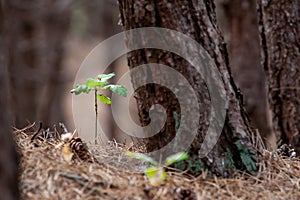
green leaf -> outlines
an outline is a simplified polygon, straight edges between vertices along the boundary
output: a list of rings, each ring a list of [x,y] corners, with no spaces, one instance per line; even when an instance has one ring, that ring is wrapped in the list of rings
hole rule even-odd
[[[159,170],[159,168],[157,167],[150,167],[145,170],[145,174],[150,178],[156,177],[155,176]]]
[[[91,88],[85,85],[83,85],[77,84],[74,89],[73,89],[69,92],[74,93],[76,94],[74,95],[76,95],[83,93],[89,93],[91,90]]]
[[[101,74],[97,76],[98,79],[103,82],[106,82],[111,78],[115,76],[115,73],[111,73],[109,74]]]
[[[108,89],[117,94],[121,96],[122,96],[126,97],[127,95],[127,88],[125,86],[117,85],[110,85],[112,84],[105,86],[102,88],[100,88],[104,90]]]
[[[178,153],[177,153],[173,155],[170,156],[166,159],[165,166],[169,166],[176,162],[182,161],[187,159],[188,158],[188,154],[184,152],[180,152]]]
[[[98,87],[102,86],[103,85],[107,84],[107,82],[101,81],[97,79],[88,78],[86,82],[86,86],[92,88],[94,90]]]
[[[163,170],[162,170],[160,175],[160,179],[163,181],[166,179],[167,175],[167,173]]]
[[[166,178],[167,177],[167,173],[165,172],[163,168],[159,167],[161,168],[154,167],[150,167],[145,170],[145,173],[149,179],[151,185],[156,186],[160,186]]]
[[[74,95],[77,95],[81,93],[80,86],[78,83],[75,87],[76,88],[74,88],[69,92],[74,93],[76,94]]]
[[[101,101],[99,102],[102,102],[106,104],[111,104],[111,99],[103,94],[97,94],[97,98]]]
[[[148,178],[152,179],[150,178],[154,178],[156,177],[163,181],[165,180],[167,175],[163,168],[154,167],[150,167],[146,169],[145,172],[145,173],[148,177]]]
[[[149,163],[150,163],[155,166],[158,166],[158,163],[150,157],[144,154],[131,152],[130,151],[126,151],[125,154],[126,155],[133,158],[148,162]]]

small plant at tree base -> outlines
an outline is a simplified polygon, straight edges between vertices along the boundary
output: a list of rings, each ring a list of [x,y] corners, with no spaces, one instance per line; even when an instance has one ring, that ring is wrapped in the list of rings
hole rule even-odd
[[[110,84],[109,84],[108,80],[115,76],[115,73],[112,73],[108,74],[101,74],[99,75],[95,78],[89,78],[87,79],[85,84],[81,85],[77,84],[74,89],[71,90],[71,93],[73,93],[76,95],[83,93],[84,93],[88,94],[90,91],[94,91],[95,107],[95,112],[96,116],[95,123],[95,144],[97,144],[97,137],[98,139],[97,129],[98,108],[97,98],[101,102],[107,104],[111,104],[111,99],[107,96],[102,93],[99,93],[99,91],[104,90],[110,90],[118,95],[126,97],[127,95],[127,90],[125,86]]]
[[[149,163],[153,166],[148,167],[145,171],[144,173],[146,174],[149,179],[150,184],[154,186],[159,186],[162,182],[166,180],[167,174],[165,170],[165,168],[177,162],[185,160],[188,158],[188,154],[185,152],[180,152],[170,156],[166,158],[166,159],[163,165],[161,165],[150,157],[144,154],[131,152],[128,151],[124,154],[130,157],[135,158]]]

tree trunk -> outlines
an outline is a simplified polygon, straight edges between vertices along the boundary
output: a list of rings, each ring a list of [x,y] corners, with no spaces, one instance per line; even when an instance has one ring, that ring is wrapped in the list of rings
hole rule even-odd
[[[285,1],[281,0],[265,1],[258,0],[258,7],[259,19],[261,42],[262,62],[266,74],[268,85],[268,95],[269,103],[272,114],[272,128],[276,135],[278,142],[292,144],[297,152],[300,153],[300,137],[299,133],[300,127],[300,46],[300,35],[299,37],[300,25],[299,21],[300,15],[300,10],[299,1]]]
[[[3,23],[2,8],[0,3],[0,63],[1,67],[0,74],[0,108],[1,112],[0,119],[0,153],[1,157],[0,162],[0,189],[1,199],[12,200],[19,199],[18,178],[18,167],[17,165],[18,161],[18,157],[14,147],[14,143],[12,137],[11,119],[10,110],[9,100],[8,77],[8,72],[5,58],[3,56],[3,39],[2,25]]]
[[[189,149],[190,157],[184,166],[188,165],[189,171],[196,176],[204,170],[207,170],[214,174],[222,176],[229,176],[237,170],[245,170],[249,172],[253,172],[257,170],[256,159],[256,153],[250,138],[254,133],[250,126],[248,119],[242,105],[242,98],[232,79],[228,64],[228,57],[223,38],[216,24],[215,13],[215,7],[213,1],[194,0],[192,1],[174,1],[171,4],[166,1],[146,1],[119,0],[120,9],[122,22],[126,30],[142,27],[162,27],[178,31],[183,33],[197,41],[208,53],[214,61],[220,73],[226,92],[226,99],[228,100],[226,120],[220,137],[217,143],[207,156],[203,158],[198,154],[205,137],[206,132],[210,123],[210,104],[212,100],[203,79],[186,60],[173,53],[154,49],[147,49],[135,50],[127,55],[129,67],[132,70],[141,64],[154,63],[164,64],[173,68],[186,78],[191,85],[197,97],[196,101],[200,109],[200,114],[197,135]],[[153,104],[160,104],[165,108],[167,115],[166,123],[159,133],[147,139],[142,140],[148,151],[158,150],[168,143],[175,137],[176,131],[176,118],[174,114],[176,112],[181,120],[181,113],[180,106],[173,92],[157,84],[148,84],[140,88],[136,88],[138,79],[152,79],[158,76],[165,76],[160,73],[160,68],[154,71],[147,71],[146,77],[131,75],[133,85],[136,90],[135,95],[138,107],[140,120],[142,126],[146,126],[150,123],[149,110]],[[147,40],[144,35],[140,35],[137,39],[143,41]],[[168,77],[170,82],[179,82],[182,80],[176,80]],[[180,163],[175,167],[185,168]],[[191,105],[190,111],[192,114],[194,109]],[[130,44],[133,38],[128,38]],[[188,124],[191,122],[184,122]]]
[[[87,26],[87,35],[94,37],[99,38],[99,36],[104,37],[104,39],[120,32],[120,27],[116,26],[118,21],[117,17],[118,15],[116,7],[118,7],[117,2],[115,1],[103,1],[94,0],[86,2],[82,1],[81,2],[84,7],[87,18],[88,18],[86,28]]]
[[[275,135],[271,131],[270,119],[269,118],[267,106],[266,80],[265,75],[260,63],[259,31],[258,28],[256,6],[256,0],[219,0],[219,6],[223,14],[220,18],[222,20],[220,24],[225,36],[225,40],[228,44],[229,61],[234,80],[236,81],[238,87],[243,91],[246,109],[251,121],[251,123],[255,128],[259,130],[266,145],[271,148],[275,147],[276,145]]]
[[[4,54],[7,59],[9,74],[11,97],[10,101],[12,105],[13,113],[14,125],[18,127],[22,127],[33,121],[43,121],[46,126],[52,123],[63,120],[63,115],[61,107],[61,93],[62,89],[58,87],[61,80],[60,73],[61,65],[63,54],[63,41],[68,31],[70,11],[70,1],[66,0],[62,1],[58,0],[54,1],[37,1],[1,0],[3,8],[3,35],[5,50]]]

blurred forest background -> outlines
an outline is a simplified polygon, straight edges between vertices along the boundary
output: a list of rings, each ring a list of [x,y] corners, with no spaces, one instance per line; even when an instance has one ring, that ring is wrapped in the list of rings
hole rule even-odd
[[[1,0],[1,6],[0,19],[1,36],[0,40],[1,44],[1,67],[7,66],[9,82],[9,94],[1,93],[1,95],[9,95],[13,126],[21,128],[33,122],[42,121],[45,128],[59,122],[64,122],[71,131],[74,127],[70,89],[72,89],[77,71],[81,63],[87,55],[97,44],[113,35],[122,31],[122,27],[118,25],[119,17],[119,11],[117,1],[113,0],[91,0],[87,1],[79,0],[49,0],[17,1]],[[235,80],[244,95],[244,103],[250,116],[253,126],[259,130],[265,138],[274,139],[271,133],[267,105],[265,76],[260,61],[259,35],[255,0],[216,0],[218,21],[228,45],[230,66]],[[104,106],[107,121],[105,120],[106,128],[113,136],[116,129],[112,122],[108,106]],[[118,70],[128,70],[125,59],[121,62],[115,63],[110,66],[110,71],[115,71],[118,75]]]
[[[109,0],[77,1],[63,0],[47,1],[3,1],[1,4],[1,41],[2,45],[1,54],[1,65],[7,65],[10,82],[10,100],[14,126],[20,128],[36,121],[42,121],[45,128],[59,122],[64,122],[70,130],[74,129],[70,89],[72,89],[77,71],[81,63],[90,51],[99,43],[110,36],[115,34],[121,31],[121,27],[117,25],[118,17],[118,6],[116,1]]]
[[[151,1],[152,6],[146,1],[123,1],[119,0],[120,4],[124,3],[125,7],[119,6],[116,0],[0,0],[0,120],[0,192],[5,200],[9,198],[3,192],[5,187],[13,188],[13,194],[18,194],[16,183],[17,160],[19,159],[13,146],[13,139],[4,134],[10,132],[10,126],[20,129],[34,122],[43,122],[44,129],[62,121],[71,132],[76,128],[73,121],[71,89],[74,87],[76,74],[82,62],[92,49],[102,41],[122,31],[119,16],[120,11],[132,25],[145,25],[142,21],[135,23],[147,10],[155,17],[159,12],[153,8],[157,8],[157,2],[163,3],[162,8],[167,7],[168,1]],[[299,119],[300,104],[299,97],[299,60],[299,13],[300,9],[298,1],[215,0],[218,25],[222,32],[228,49],[229,59],[225,56],[223,62],[227,68],[228,62],[234,81],[229,78],[228,86],[235,82],[239,89],[234,88],[233,93],[228,93],[236,103],[243,103],[251,120],[252,126],[259,131],[268,148],[276,149],[276,142],[281,140],[281,144],[291,144],[300,154]],[[104,131],[109,134],[109,139],[117,138],[117,142],[121,142],[120,131],[114,122],[108,105],[101,105],[99,121]],[[221,38],[217,26],[213,22],[209,27],[204,24],[196,25],[204,29],[194,29],[193,36],[199,34],[199,40],[211,40],[206,43],[209,50],[216,49],[213,38],[201,37],[201,33],[213,29],[217,30],[217,37]],[[213,1],[199,1],[203,7],[196,12],[193,5],[189,14],[190,18],[206,9],[208,14],[191,20],[193,23],[202,18],[214,18]],[[115,72],[118,76],[129,70],[125,55],[110,65],[106,72]],[[188,0],[171,4],[170,8],[182,8],[181,12],[169,10],[175,16],[185,21],[184,11],[187,6],[176,6],[189,4]],[[228,123],[228,130],[243,127],[250,130],[247,117],[232,121],[238,123]],[[251,149],[245,145],[240,148],[240,137],[233,150],[241,161],[245,160],[245,151]],[[141,121],[141,111],[139,119],[135,102],[132,97],[132,104],[130,108],[135,121]],[[225,143],[215,146],[225,152],[225,145],[237,142],[223,134]],[[239,107],[238,112],[232,107],[232,112],[228,109],[228,118],[234,118],[245,111]],[[90,133],[82,133],[78,130],[80,136],[86,141],[84,134],[92,135],[95,127],[90,127]],[[94,102],[82,102],[82,111],[88,106],[94,106]],[[82,121],[95,120],[89,118],[82,112]],[[242,121],[247,121],[244,126],[234,126]],[[223,155],[232,161],[231,153]],[[100,58],[108,56],[109,50],[103,55],[99,55]],[[226,75],[230,74],[226,68],[222,75]],[[234,137],[234,131],[229,130],[230,136]],[[252,159],[251,151],[250,153],[246,157]],[[159,14],[166,14],[163,9]],[[223,163],[222,169],[228,168]],[[154,22],[159,25],[160,19]],[[218,153],[215,157],[222,155]]]

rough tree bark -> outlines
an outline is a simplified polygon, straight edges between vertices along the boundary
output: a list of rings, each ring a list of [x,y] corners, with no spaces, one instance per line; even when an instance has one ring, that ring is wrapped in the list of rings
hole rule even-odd
[[[129,68],[132,69],[142,64],[149,63],[158,63],[167,65],[178,71],[189,81],[197,95],[201,112],[197,137],[193,142],[189,151],[191,158],[188,160],[190,172],[196,175],[205,169],[216,175],[227,176],[238,170],[245,170],[249,172],[253,172],[257,169],[256,162],[256,153],[253,147],[253,143],[250,138],[254,133],[250,126],[248,118],[243,108],[241,95],[232,79],[229,68],[227,50],[222,36],[216,24],[215,11],[215,7],[213,1],[200,0],[184,1],[177,0],[173,1],[161,0],[141,1],[143,0],[119,0],[121,19],[126,30],[141,27],[164,27],[184,33],[195,40],[204,47],[204,48],[214,60],[224,83],[228,100],[228,105],[227,114],[224,127],[221,136],[213,149],[206,158],[199,159],[197,154],[206,132],[209,122],[209,95],[204,83],[199,74],[182,58],[170,52],[151,49],[145,49],[133,51],[127,55],[128,59]],[[136,90],[135,97],[137,101],[141,125],[146,126],[149,122],[149,108],[154,104],[160,104],[166,109],[167,115],[167,121],[160,133],[142,142],[146,143],[147,151],[153,151],[153,149],[158,149],[166,144],[174,137],[175,131],[175,122],[174,111],[180,114],[180,108],[173,94],[167,89],[155,84],[149,84]],[[159,76],[159,73],[152,72],[146,77]],[[135,79],[144,77],[132,77],[133,87],[135,84]],[[144,39],[142,35],[139,38]]]
[[[10,200],[14,200],[19,199],[18,178],[18,157],[14,147],[14,143],[12,137],[11,119],[10,112],[9,98],[8,79],[8,72],[6,62],[3,56],[3,40],[2,27],[3,19],[1,5],[0,3],[0,63],[1,67],[0,72],[0,109],[1,113],[0,118],[0,153],[1,157],[0,162],[0,189],[1,199]]]
[[[258,0],[258,7],[259,19],[261,42],[262,62],[266,75],[268,84],[268,95],[269,103],[272,114],[272,128],[276,135],[278,142],[292,144],[298,153],[300,153],[300,84],[300,35],[299,37],[300,25],[299,21],[300,15],[300,8],[299,1],[288,1],[280,0],[266,1]]]
[[[221,24],[220,25],[225,36],[225,40],[228,46],[229,61],[233,77],[238,87],[243,91],[246,109],[251,121],[252,126],[258,129],[266,145],[271,148],[275,147],[276,143],[275,136],[271,130],[270,120],[269,118],[267,106],[266,80],[265,75],[260,63],[260,53],[259,34],[257,18],[256,4],[256,0],[219,0],[217,1],[222,14],[222,19],[220,15]]]
[[[12,113],[15,127],[23,127],[28,124],[28,121],[33,122],[38,120],[42,120],[46,126],[64,119],[61,107],[61,88],[59,88],[59,81],[62,81],[60,75],[61,64],[63,55],[63,41],[68,31],[70,11],[70,0],[40,1],[1,0],[3,12],[3,37],[5,49],[4,54],[7,59],[9,74],[11,97],[10,101],[12,105]]]

